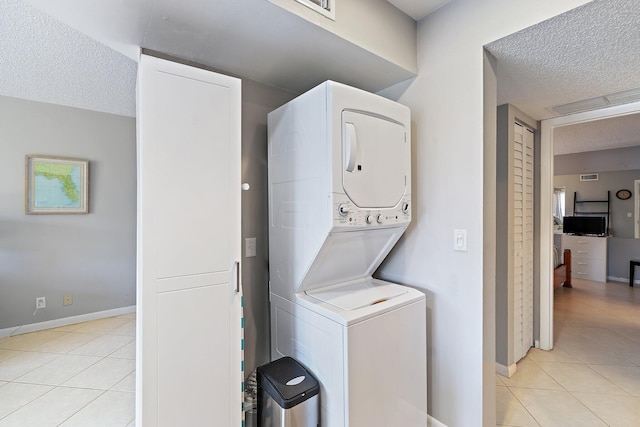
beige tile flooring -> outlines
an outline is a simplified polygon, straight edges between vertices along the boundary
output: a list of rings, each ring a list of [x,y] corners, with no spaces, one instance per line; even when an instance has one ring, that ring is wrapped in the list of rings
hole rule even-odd
[[[606,284],[574,279],[574,289],[558,288],[555,292],[554,317],[555,334],[553,351],[547,352],[533,348],[517,366],[517,371],[511,379],[496,375],[497,409],[497,424],[505,426],[616,426],[640,426],[640,287],[629,288],[626,283],[612,282]]]
[[[555,349],[550,352],[532,349],[518,365],[516,374],[511,378],[496,376],[497,409],[498,426],[640,426],[640,287],[630,288],[622,282],[604,284],[574,279],[574,289],[559,288],[555,292]],[[0,427],[91,426],[126,427],[135,426],[135,313],[0,339]]]
[[[75,427],[121,427],[135,426],[135,313],[120,316],[108,318],[0,339],[0,427],[47,427],[52,426]]]

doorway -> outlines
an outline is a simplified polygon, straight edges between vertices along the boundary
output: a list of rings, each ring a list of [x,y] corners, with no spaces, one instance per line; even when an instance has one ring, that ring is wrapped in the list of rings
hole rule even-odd
[[[554,159],[553,140],[554,130],[565,126],[623,116],[640,112],[640,102],[575,114],[542,121],[541,132],[541,153],[540,218],[540,269],[539,273],[540,281],[540,348],[546,350],[552,350],[553,344],[553,261],[551,256],[553,252],[553,223]],[[638,227],[637,190],[638,184],[636,180],[635,199],[636,231]]]

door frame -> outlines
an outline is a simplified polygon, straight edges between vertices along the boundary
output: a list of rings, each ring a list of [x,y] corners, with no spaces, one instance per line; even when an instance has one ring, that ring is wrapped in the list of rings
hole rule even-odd
[[[541,158],[540,171],[541,175],[540,188],[540,233],[539,237],[540,245],[539,262],[540,292],[540,333],[539,348],[547,351],[553,349],[554,338],[553,333],[553,305],[554,301],[553,286],[553,231],[552,208],[554,165],[553,134],[555,129],[564,126],[623,116],[631,114],[640,113],[640,102],[633,103],[559,117],[541,121]]]
[[[640,239],[640,180],[635,180],[634,183],[634,238]]]

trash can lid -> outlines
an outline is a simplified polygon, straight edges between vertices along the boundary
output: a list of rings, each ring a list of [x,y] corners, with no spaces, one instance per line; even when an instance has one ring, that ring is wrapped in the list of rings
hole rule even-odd
[[[301,364],[291,357],[284,357],[257,368],[258,378],[258,382],[263,391],[268,393],[282,408],[288,409],[297,405],[305,401],[319,393],[319,384],[316,378]]]

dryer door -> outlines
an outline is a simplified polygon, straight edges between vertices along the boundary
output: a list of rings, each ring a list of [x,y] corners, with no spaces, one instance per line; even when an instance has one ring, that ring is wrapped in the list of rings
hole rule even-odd
[[[392,208],[399,203],[406,190],[410,158],[410,147],[406,139],[406,132],[404,126],[396,122],[359,112],[344,110],[342,114],[342,145],[343,163],[342,167],[343,187],[349,198],[360,208]]]

